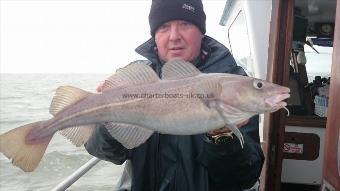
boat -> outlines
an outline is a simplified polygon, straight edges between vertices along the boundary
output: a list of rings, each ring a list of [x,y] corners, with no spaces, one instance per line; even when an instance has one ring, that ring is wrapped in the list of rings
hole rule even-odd
[[[291,0],[287,1],[273,0],[227,0],[220,22],[220,24],[226,27],[229,48],[238,63],[247,70],[248,75],[270,81],[291,88],[291,97],[288,101],[288,107],[291,115],[286,115],[285,110],[261,116],[261,143],[266,158],[264,167],[261,176],[261,190],[267,191],[306,190],[340,191],[340,66],[340,1],[334,0]],[[318,72],[312,69],[315,64],[319,64]]]
[[[260,190],[267,191],[305,190],[340,191],[340,0],[227,0],[219,24],[225,27],[228,41],[223,43],[227,45],[239,65],[243,67],[250,76],[267,80],[291,88],[291,97],[288,101],[289,117],[284,110],[269,114],[261,115],[260,125],[261,145],[265,155],[265,163],[262,170]],[[94,158],[59,185],[53,190],[63,190],[68,187],[100,160]],[[321,64],[318,72],[312,69],[313,64]]]

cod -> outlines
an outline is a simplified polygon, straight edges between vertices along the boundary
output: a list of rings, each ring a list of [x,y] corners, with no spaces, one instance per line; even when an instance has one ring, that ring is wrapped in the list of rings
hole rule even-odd
[[[221,73],[202,73],[191,63],[176,59],[165,63],[162,69],[161,78],[157,75],[149,65],[136,62],[130,64],[123,68],[119,69],[105,81],[103,87],[104,91],[100,93],[92,93],[70,86],[62,86],[57,89],[50,106],[50,112],[53,116],[51,119],[32,123],[16,128],[0,135],[0,152],[10,159],[14,165],[27,172],[32,171],[37,167],[54,133],[59,132],[77,146],[81,146],[87,141],[98,124],[104,124],[112,136],[124,146],[129,149],[137,147],[148,139],[154,131],[165,134],[184,135],[200,134],[221,128],[228,127],[238,138],[243,146],[243,137],[236,125],[257,114],[276,111],[281,108],[285,108],[286,104],[285,100],[290,96],[288,88],[251,77]]]

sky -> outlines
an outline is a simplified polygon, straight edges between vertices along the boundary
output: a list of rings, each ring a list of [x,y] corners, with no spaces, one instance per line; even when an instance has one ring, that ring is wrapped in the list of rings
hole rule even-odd
[[[113,73],[117,68],[122,67],[135,60],[144,58],[133,52],[136,47],[150,38],[148,16],[151,0],[70,0],[38,0],[34,1],[28,0],[0,0],[0,73]],[[227,42],[227,28],[218,24],[225,4],[225,0],[203,0],[204,7],[207,17],[207,34],[223,43]]]

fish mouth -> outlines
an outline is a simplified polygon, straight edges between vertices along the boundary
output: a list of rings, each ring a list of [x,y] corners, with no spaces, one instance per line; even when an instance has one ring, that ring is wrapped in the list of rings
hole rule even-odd
[[[270,96],[271,97],[265,99],[265,103],[270,107],[275,108],[281,108],[287,106],[287,104],[284,100],[288,99],[290,96],[289,92],[285,93],[277,94],[276,95]]]

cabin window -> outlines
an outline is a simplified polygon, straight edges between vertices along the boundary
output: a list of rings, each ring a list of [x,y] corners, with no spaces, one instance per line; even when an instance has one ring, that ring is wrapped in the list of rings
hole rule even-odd
[[[304,45],[302,50],[293,49],[292,57],[291,64],[290,77],[289,84],[292,91],[291,97],[288,101],[292,114],[301,115],[315,115],[321,117],[327,117],[327,112],[329,92],[332,58],[332,47],[328,47],[313,45],[312,47],[308,45]]]
[[[251,55],[250,47],[249,42],[249,37],[244,13],[241,10],[231,25],[228,31],[228,35],[231,51],[238,65],[239,65],[244,68],[247,73],[249,76],[253,76],[253,63]]]
[[[333,48],[331,47],[326,47],[315,45],[312,47],[316,49],[315,50],[310,47],[311,46],[305,45],[304,48],[306,59],[306,69],[309,83],[313,82],[314,81],[316,76],[320,76],[322,78],[330,78],[332,59],[332,52]]]
[[[291,97],[288,101],[288,106],[292,114],[297,115],[301,115],[318,116],[323,118],[327,116],[329,87],[331,79],[330,80],[332,58],[334,27],[334,16],[331,14],[321,20],[315,20],[315,18],[310,16],[310,11],[304,1],[296,1],[297,5],[294,11],[294,22],[292,48],[290,67],[289,86],[291,89]],[[312,14],[322,14],[320,13],[316,12]]]

